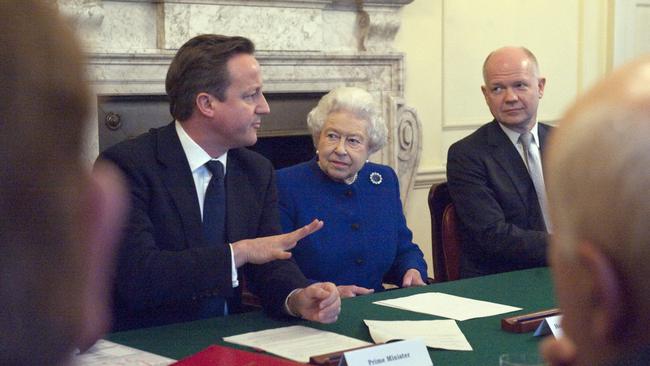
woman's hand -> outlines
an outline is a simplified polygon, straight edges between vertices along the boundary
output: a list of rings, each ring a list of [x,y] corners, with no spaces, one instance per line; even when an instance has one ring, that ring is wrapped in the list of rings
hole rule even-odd
[[[403,278],[402,285],[401,287],[405,288],[415,286],[425,286],[426,284],[422,279],[422,278],[419,271],[415,269],[408,269]]]

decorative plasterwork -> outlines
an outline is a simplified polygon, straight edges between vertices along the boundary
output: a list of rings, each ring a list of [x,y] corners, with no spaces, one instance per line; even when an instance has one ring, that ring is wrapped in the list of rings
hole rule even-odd
[[[421,128],[415,111],[407,106],[403,98],[403,56],[392,49],[392,43],[399,26],[398,9],[413,0],[389,1],[378,0],[364,1],[363,8],[370,20],[363,42],[367,51],[359,51],[356,2],[339,0],[246,1],[183,0],[165,1],[59,0],[59,4],[77,23],[83,31],[78,33],[88,47],[89,61],[89,77],[98,95],[133,95],[164,94],[164,81],[168,66],[177,48],[189,38],[200,33],[238,34],[251,38],[259,48],[256,56],[262,66],[266,92],[325,92],[340,85],[354,85],[367,89],[381,105],[389,133],[389,141],[386,147],[373,156],[371,160],[392,166],[400,178],[402,202],[406,203],[415,182],[414,178],[421,152]],[[94,130],[90,148],[91,160],[98,152],[97,131]]]

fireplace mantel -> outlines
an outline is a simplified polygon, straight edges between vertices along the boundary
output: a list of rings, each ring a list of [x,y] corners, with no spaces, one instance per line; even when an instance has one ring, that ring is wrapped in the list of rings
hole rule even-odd
[[[389,141],[386,147],[370,158],[374,161],[389,165],[394,168],[400,179],[402,202],[406,203],[413,184],[421,152],[421,128],[415,111],[407,106],[403,98],[403,56],[394,50],[392,44],[399,27],[399,9],[413,0],[364,0],[362,9],[358,9],[356,0],[292,0],[274,1],[252,0],[57,0],[58,5],[75,23],[89,55],[88,75],[97,95],[141,95],[164,94],[164,80],[168,66],[176,50],[188,39],[197,34],[210,33],[245,36],[255,41],[258,51],[256,55],[262,66],[266,92],[325,92],[340,85],[353,85],[367,89],[380,103],[389,132]],[[93,120],[87,159],[92,160],[98,153],[97,121]]]

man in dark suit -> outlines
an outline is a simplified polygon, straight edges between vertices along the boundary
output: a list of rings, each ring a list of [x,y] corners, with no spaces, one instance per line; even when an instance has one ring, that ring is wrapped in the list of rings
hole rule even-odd
[[[536,59],[530,51],[521,47],[504,47],[491,53],[484,62],[483,71],[485,85],[481,89],[494,119],[467,137],[453,144],[449,149],[447,165],[447,175],[450,192],[460,220],[463,240],[461,270],[461,277],[470,277],[545,265],[549,225],[547,221],[545,191],[542,174],[541,157],[550,127],[537,121],[537,109],[544,90],[545,78],[541,77]],[[528,136],[528,143],[524,142],[524,136]]]
[[[113,161],[122,169],[130,182],[132,209],[118,261],[115,305],[116,321],[115,330],[164,324],[222,315],[239,311],[242,275],[254,293],[260,296],[267,311],[273,314],[287,314],[322,322],[335,322],[340,310],[340,299],[335,286],[330,283],[309,283],[287,253],[298,240],[321,228],[323,223],[317,220],[295,232],[280,235],[276,188],[272,164],[261,156],[242,147],[255,144],[262,115],[269,113],[269,107],[262,93],[261,67],[253,56],[254,44],[246,38],[201,34],[181,46],[170,66],[165,84],[175,122],[112,147],[103,153],[101,158]],[[221,210],[208,199],[212,180],[222,184]],[[219,225],[207,225],[205,219],[220,214]],[[214,172],[207,164],[221,166]],[[203,231],[215,229],[214,235]]]

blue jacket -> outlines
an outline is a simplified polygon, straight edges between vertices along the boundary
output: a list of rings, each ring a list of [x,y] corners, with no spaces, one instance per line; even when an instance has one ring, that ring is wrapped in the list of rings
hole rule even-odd
[[[427,277],[427,267],[420,249],[412,240],[412,233],[407,227],[401,204],[397,176],[390,167],[368,162],[359,172],[356,181],[350,185],[333,181],[320,169],[315,159],[277,171],[277,181],[279,194],[281,222],[285,233],[297,229],[317,218],[324,221],[324,228],[301,240],[292,251],[294,258],[307,278],[317,281],[330,281],[338,285],[356,285],[381,291],[383,282],[400,285],[404,274],[410,267],[419,270],[424,281]]]

